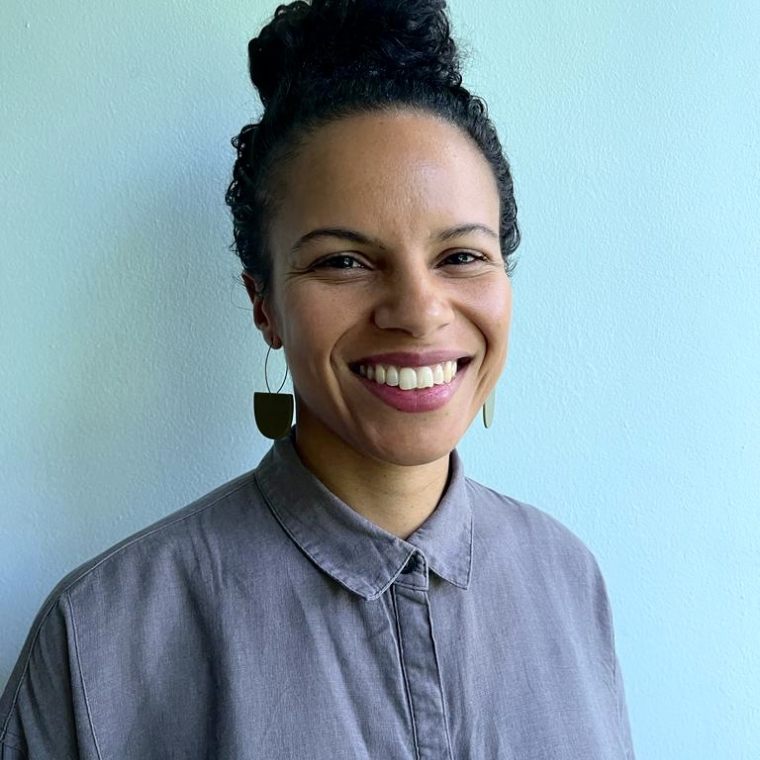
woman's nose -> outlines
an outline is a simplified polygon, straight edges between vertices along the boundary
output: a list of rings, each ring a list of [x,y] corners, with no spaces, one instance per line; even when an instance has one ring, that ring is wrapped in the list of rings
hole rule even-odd
[[[374,311],[374,319],[376,326],[382,329],[394,329],[403,331],[416,338],[426,337],[454,320],[454,311],[444,285],[436,273],[426,268],[410,269],[389,275]]]

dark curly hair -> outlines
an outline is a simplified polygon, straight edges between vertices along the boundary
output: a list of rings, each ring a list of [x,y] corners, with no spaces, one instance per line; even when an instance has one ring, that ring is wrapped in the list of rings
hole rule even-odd
[[[272,262],[268,248],[269,222],[283,198],[279,170],[320,126],[353,114],[409,108],[429,112],[454,124],[473,139],[492,168],[501,198],[500,242],[506,270],[510,275],[514,264],[511,258],[520,241],[511,173],[485,102],[463,87],[457,48],[451,35],[445,0],[314,0],[310,3],[301,0],[277,7],[273,18],[248,45],[250,76],[265,109],[259,124],[247,124],[231,142],[238,153],[226,198],[234,219],[234,249],[262,295],[268,292],[271,280]]]

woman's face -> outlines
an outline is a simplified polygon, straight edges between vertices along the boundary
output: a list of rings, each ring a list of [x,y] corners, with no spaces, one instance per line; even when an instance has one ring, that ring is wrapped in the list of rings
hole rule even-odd
[[[496,183],[489,165],[469,138],[449,123],[416,111],[355,115],[319,128],[284,172],[284,199],[272,223],[270,243],[274,272],[268,297],[254,297],[254,317],[270,343],[284,348],[294,384],[299,442],[335,452],[336,447],[372,459],[404,465],[426,464],[447,455],[456,446],[497,381],[506,359],[511,310],[511,285],[504,268],[499,241],[500,204]],[[447,361],[459,365],[451,381]],[[415,383],[431,387],[401,389]]]

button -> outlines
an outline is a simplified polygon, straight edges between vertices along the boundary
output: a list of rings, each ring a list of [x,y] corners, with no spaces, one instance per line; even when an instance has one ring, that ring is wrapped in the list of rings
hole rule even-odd
[[[417,568],[416,556],[412,555],[407,562],[404,567],[401,571],[402,574],[408,574],[414,572]]]

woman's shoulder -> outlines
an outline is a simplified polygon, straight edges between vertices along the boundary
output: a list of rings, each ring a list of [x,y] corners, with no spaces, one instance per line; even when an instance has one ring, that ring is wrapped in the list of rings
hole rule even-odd
[[[172,588],[207,582],[209,573],[216,567],[232,568],[245,556],[250,560],[253,548],[264,545],[266,541],[259,541],[271,528],[255,479],[255,471],[250,471],[218,487],[184,507],[173,512],[127,537],[72,570],[56,584],[39,611],[33,628],[39,627],[62,602],[76,612],[97,613],[99,606],[109,604],[118,599],[123,605],[138,604],[166,597]]]
[[[468,478],[466,481],[475,518],[475,529],[482,540],[497,543],[508,550],[511,556],[519,558],[521,562],[544,566],[563,567],[596,577],[601,577],[595,556],[580,537],[556,518],[544,510],[499,492],[494,489]]]
[[[70,715],[60,724],[69,728],[75,724],[74,715],[82,706],[81,667],[98,671],[113,668],[126,669],[131,645],[170,638],[195,615],[214,615],[213,605],[221,584],[246,573],[252,559],[277,535],[257,487],[254,471],[243,474],[126,538],[71,571],[52,590],[36,615],[9,682],[0,698],[0,756],[4,747],[25,753],[24,738],[37,726],[35,714],[42,709],[53,715]],[[56,740],[63,756],[82,738],[60,735]],[[43,694],[36,688],[39,683],[47,684]],[[257,566],[268,567],[266,555]]]
[[[507,589],[513,604],[528,609],[539,609],[559,626],[573,627],[586,638],[593,637],[598,651],[607,652],[609,664],[613,668],[614,652],[611,610],[605,581],[595,556],[578,536],[554,517],[540,509],[505,495],[474,481],[467,480],[474,516],[474,541],[484,564],[484,574],[493,579],[498,588]]]
[[[158,565],[169,556],[179,561],[184,555],[193,553],[199,538],[221,537],[228,533],[234,536],[243,523],[251,521],[250,507],[256,502],[256,490],[253,470],[240,476],[216,488],[185,506],[128,536],[73,570],[60,581],[53,593],[58,595],[71,591],[91,577],[124,570],[138,563],[144,572],[147,565]]]
[[[181,613],[212,597],[222,577],[233,578],[251,566],[252,557],[261,556],[260,566],[267,567],[266,547],[273,544],[276,552],[278,532],[265,506],[255,481],[255,471],[250,471],[220,486],[184,507],[125,538],[68,573],[51,591],[37,613],[18,662],[14,677],[19,684],[33,659],[49,663],[66,663],[73,636],[88,637],[101,633],[111,635],[123,627],[135,627],[140,620],[155,621],[163,616],[147,612]]]

